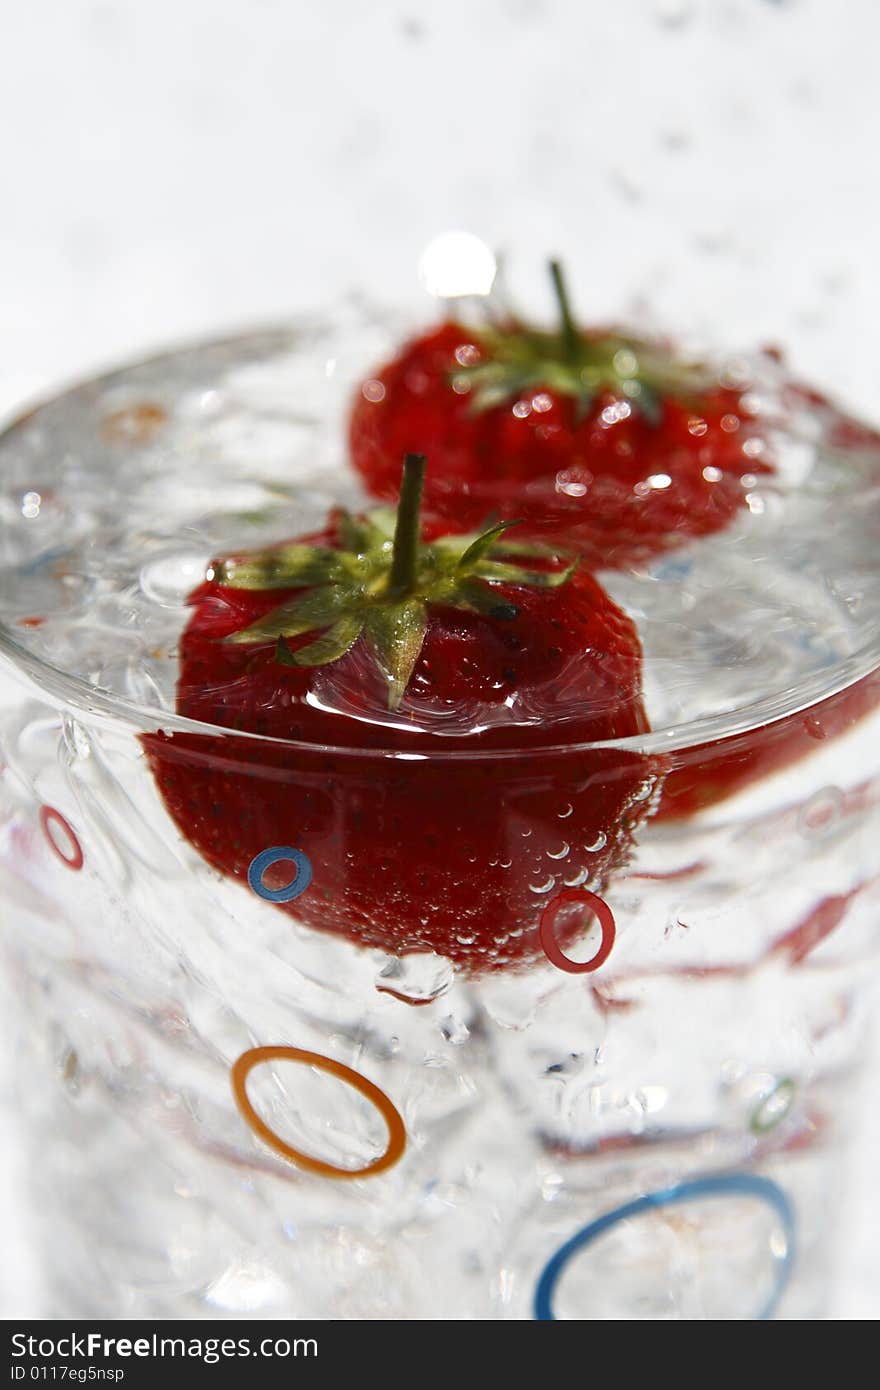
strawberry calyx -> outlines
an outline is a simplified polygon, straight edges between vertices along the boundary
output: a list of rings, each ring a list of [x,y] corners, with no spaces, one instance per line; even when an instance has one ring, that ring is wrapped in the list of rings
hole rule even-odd
[[[553,331],[538,330],[517,320],[504,325],[489,325],[474,333],[477,361],[463,361],[450,378],[457,393],[470,394],[473,412],[481,413],[539,388],[576,401],[579,417],[585,417],[599,395],[605,392],[628,404],[654,425],[660,421],[663,399],[670,396],[690,402],[717,383],[706,365],[678,357],[662,345],[615,332],[582,331],[575,322],[560,263],[551,260],[550,271],[559,313],[559,326]]]
[[[337,513],[339,548],[298,543],[278,546],[214,564],[208,576],[224,587],[255,590],[304,588],[304,594],[284,599],[255,622],[223,639],[235,644],[276,642],[276,661],[285,666],[318,667],[341,659],[363,635],[388,682],[389,709],[398,708],[425,641],[430,606],[458,607],[504,623],[518,614],[507,592],[499,593],[494,585],[556,588],[565,583],[579,562],[539,544],[515,544],[503,535],[518,521],[504,521],[479,534],[440,535],[429,542],[422,539],[420,515],[425,466],[423,455],[406,455],[398,508],[379,508],[363,516]],[[287,640],[315,633],[314,639],[291,650]],[[536,569],[519,561],[535,561]]]

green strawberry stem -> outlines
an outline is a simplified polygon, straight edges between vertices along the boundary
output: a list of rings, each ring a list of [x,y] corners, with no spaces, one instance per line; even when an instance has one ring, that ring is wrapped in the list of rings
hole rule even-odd
[[[603,392],[609,392],[618,400],[625,401],[648,422],[657,425],[661,419],[663,400],[671,398],[690,403],[717,384],[717,375],[705,364],[676,357],[668,347],[615,332],[580,331],[574,317],[560,261],[550,260],[549,267],[558,306],[558,326],[548,333],[514,317],[503,327],[491,322],[475,334],[481,350],[478,360],[450,372],[452,388],[470,393],[470,410],[475,414],[494,409],[536,390],[576,401],[576,423],[581,422]]]
[[[426,465],[425,455],[410,453],[404,459],[401,487],[393,540],[393,556],[387,592],[401,598],[408,596],[414,591],[417,582],[420,533],[420,512]]]
[[[561,336],[565,361],[572,363],[578,359],[580,344],[580,335],[572,311],[563,271],[559,261],[554,259],[549,262],[549,267],[559,311]]]
[[[421,454],[407,454],[404,461],[399,506],[396,515],[382,508],[360,517],[339,513],[337,546],[297,541],[214,563],[214,573],[220,586],[258,591],[294,590],[254,622],[221,639],[234,644],[275,642],[275,661],[289,667],[324,667],[342,658],[360,639],[366,643],[387,680],[389,709],[398,709],[427,636],[431,608],[459,608],[495,622],[512,622],[519,613],[506,591],[499,592],[497,585],[554,589],[567,582],[578,562],[535,544],[509,542],[504,534],[515,522],[500,522],[478,535],[456,533],[421,541],[420,510],[426,462]],[[291,649],[287,641],[309,635],[310,641]],[[528,567],[530,558],[539,562],[540,568]],[[561,569],[556,566],[563,558],[571,561]]]

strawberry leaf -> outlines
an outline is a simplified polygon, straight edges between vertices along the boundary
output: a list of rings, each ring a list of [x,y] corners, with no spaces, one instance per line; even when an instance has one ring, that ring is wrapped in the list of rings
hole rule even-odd
[[[298,544],[277,547],[240,560],[230,559],[216,568],[215,577],[225,587],[248,590],[262,590],[292,587],[307,587],[343,581],[350,575],[339,551]]]
[[[458,560],[458,571],[464,571],[474,568],[491,549],[501,534],[511,527],[521,524],[520,519],[500,522],[475,539],[465,550]]]
[[[496,621],[512,621],[519,614],[516,605],[507,601],[487,583],[482,582],[478,579],[470,578],[461,586],[458,606],[464,607]]]
[[[283,664],[302,667],[320,666],[336,661],[346,654],[360,635],[364,625],[364,617],[357,614],[350,614],[345,616],[326,630],[319,638],[292,652],[280,638],[275,657]]]
[[[364,554],[369,546],[369,529],[364,523],[363,519],[355,517],[345,509],[340,508],[335,517],[337,527],[343,550],[354,555]]]
[[[518,521],[501,521],[480,534],[446,535],[422,541],[419,510],[425,461],[422,455],[407,455],[398,513],[385,507],[357,518],[340,509],[333,516],[341,548],[289,544],[214,564],[214,577],[221,587],[269,590],[297,586],[307,591],[278,603],[259,619],[222,640],[237,644],[275,642],[275,658],[281,665],[303,667],[333,663],[349,651],[362,632],[388,683],[388,707],[398,708],[424,645],[431,605],[465,609],[496,623],[515,620],[520,609],[508,594],[499,594],[493,584],[554,589],[564,584],[576,567],[535,569],[513,562],[516,557],[555,566],[570,557],[538,543],[516,543],[502,538]],[[286,639],[314,634],[313,640],[291,651]],[[506,560],[491,558],[496,549]]]
[[[504,323],[490,322],[473,337],[480,352],[478,362],[458,368],[450,374],[450,383],[457,392],[470,392],[470,410],[476,414],[521,399],[527,403],[532,392],[547,392],[576,401],[575,417],[579,424],[593,406],[598,392],[606,391],[619,400],[625,400],[652,425],[661,419],[663,398],[671,396],[688,403],[717,383],[717,376],[705,364],[675,355],[664,343],[646,341],[616,332],[581,332],[575,323],[559,264],[550,265],[559,312],[559,325],[556,331],[535,330],[512,315]]]
[[[261,642],[283,636],[288,637],[329,626],[352,610],[360,597],[359,591],[350,585],[331,585],[313,590],[303,596],[279,605],[255,623],[226,637],[225,641],[235,643]]]
[[[513,584],[544,588],[557,588],[564,584],[576,570],[579,562],[575,560],[566,569],[555,571],[544,571],[528,570],[519,566],[485,559],[480,565],[477,573],[480,578]]]
[[[428,621],[426,604],[418,598],[409,598],[393,603],[387,603],[368,611],[365,625],[366,637],[379,663],[389,679],[389,709],[397,709],[423,646]]]

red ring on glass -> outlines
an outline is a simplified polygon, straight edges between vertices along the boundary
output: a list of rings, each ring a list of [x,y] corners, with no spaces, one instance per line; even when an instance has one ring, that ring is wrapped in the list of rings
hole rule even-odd
[[[293,1164],[319,1175],[337,1179],[354,1179],[375,1175],[393,1166],[402,1156],[406,1146],[406,1132],[403,1120],[393,1103],[373,1082],[344,1064],[322,1055],[289,1046],[265,1046],[248,1050],[239,1057],[231,1068],[231,1079],[234,1098],[241,1114],[252,1130],[269,1146]],[[377,1159],[359,1169],[344,1169],[296,1149],[280,1137],[256,1112],[247,1093],[247,1076],[256,1065],[273,1060],[284,1060],[307,1064],[335,1076],[371,1101],[384,1120],[388,1131],[387,1148]]]
[[[49,846],[64,865],[74,871],[82,870],[84,861],[83,852],[75,833],[65,817],[53,807],[42,805],[39,811],[39,820]],[[49,827],[52,822],[59,827],[66,838],[71,852],[69,857],[63,851],[53,836]]]
[[[561,891],[543,910],[540,921],[539,934],[541,945],[549,961],[557,968],[567,973],[576,974],[594,972],[608,959],[614,945],[616,934],[616,923],[611,909],[600,897],[586,889],[571,888]],[[559,908],[574,901],[585,904],[598,920],[603,938],[595,955],[586,962],[574,962],[563,953],[555,937],[555,924]]]

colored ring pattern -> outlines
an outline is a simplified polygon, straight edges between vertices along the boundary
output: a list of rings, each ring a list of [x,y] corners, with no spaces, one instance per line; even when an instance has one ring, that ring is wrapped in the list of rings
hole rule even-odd
[[[533,1316],[535,1320],[555,1320],[552,1302],[557,1283],[572,1257],[618,1223],[647,1211],[684,1203],[704,1197],[736,1195],[758,1198],[773,1210],[782,1224],[786,1240],[786,1251],[781,1261],[774,1288],[755,1320],[768,1320],[773,1317],[789,1280],[795,1256],[795,1212],[789,1197],[779,1185],[769,1179],[746,1173],[736,1173],[691,1180],[669,1188],[646,1194],[605,1213],[579,1231],[557,1250],[542,1271],[535,1291]]]
[[[66,867],[74,871],[81,871],[84,861],[83,851],[75,833],[65,817],[52,806],[42,805],[39,811],[39,820],[45,837],[51,849]],[[69,856],[65,854],[53,836],[50,829],[51,824],[57,825],[63,832],[71,852]]]
[[[771,1091],[755,1107],[750,1120],[750,1128],[756,1135],[763,1135],[774,1129],[790,1112],[794,1103],[797,1086],[792,1078],[785,1077],[780,1079]],[[774,1112],[770,1110],[776,1101],[780,1107]]]
[[[588,890],[573,888],[561,891],[542,911],[539,928],[539,936],[542,948],[549,961],[557,968],[567,973],[576,974],[594,972],[608,959],[615,942],[616,926],[612,910],[604,900]],[[554,930],[557,913],[560,907],[572,902],[584,903],[596,917],[601,928],[602,938],[599,948],[593,957],[585,962],[573,961],[563,953],[556,939]]]
[[[280,846],[267,849],[255,856],[248,867],[247,876],[250,887],[261,898],[274,903],[285,903],[293,900],[306,891],[312,880],[312,867],[310,861],[303,851],[289,846]],[[296,868],[295,876],[289,884],[277,889],[268,889],[263,882],[263,875],[266,869],[280,861],[292,861]]]
[[[406,1132],[402,1118],[391,1100],[373,1083],[359,1073],[341,1063],[322,1055],[288,1046],[265,1046],[246,1051],[236,1061],[231,1070],[232,1089],[237,1106],[251,1129],[269,1146],[298,1167],[323,1176],[339,1179],[365,1178],[387,1170],[399,1161],[406,1147]],[[247,1094],[247,1076],[256,1065],[273,1060],[293,1061],[316,1067],[338,1078],[366,1097],[382,1115],[388,1130],[388,1141],[385,1152],[361,1169],[344,1169],[295,1149],[274,1132],[256,1112]]]

